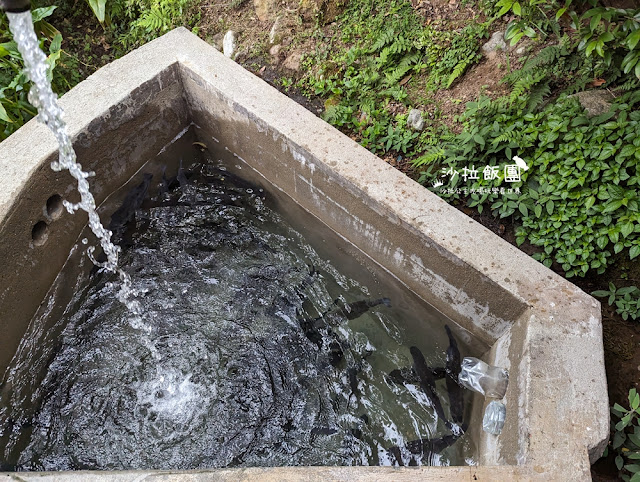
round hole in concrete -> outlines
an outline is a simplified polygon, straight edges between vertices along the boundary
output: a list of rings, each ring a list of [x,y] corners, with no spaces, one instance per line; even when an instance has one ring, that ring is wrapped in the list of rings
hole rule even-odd
[[[35,224],[32,230],[32,238],[34,245],[39,246],[43,245],[46,241],[48,237],[48,228],[47,224],[43,221],[39,221],[39,222]]]
[[[56,219],[60,217],[64,209],[62,200],[61,196],[56,194],[49,197],[46,203],[46,212],[52,219]]]

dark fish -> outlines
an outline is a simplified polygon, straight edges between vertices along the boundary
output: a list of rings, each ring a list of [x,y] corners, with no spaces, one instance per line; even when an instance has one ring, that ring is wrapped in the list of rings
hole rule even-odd
[[[407,450],[411,453],[418,455],[440,453],[445,449],[454,444],[459,437],[458,435],[453,435],[449,434],[435,439],[428,439],[424,438],[408,442],[406,445]]]
[[[331,365],[335,368],[341,363],[344,358],[344,353],[340,344],[338,341],[335,340],[330,343],[329,348],[329,360]]]
[[[387,379],[392,382],[398,384],[410,383],[413,384],[419,384],[420,380],[413,367],[404,367],[402,368],[393,370],[388,374]],[[446,375],[446,367],[427,367],[431,372],[435,380],[443,379]]]
[[[448,325],[444,325],[449,339],[449,347],[447,348],[446,373],[447,371],[446,383],[449,399],[451,418],[453,422],[459,425],[462,424],[464,407],[464,391],[458,382],[458,378],[461,368],[461,358],[457,343]]]
[[[162,169],[162,177],[157,189],[157,198],[162,199],[164,195],[168,193],[170,181],[169,180],[166,176],[166,164]]]
[[[451,423],[446,419],[441,402],[436,392],[435,383],[435,378],[427,366],[422,352],[416,347],[412,346],[410,349],[414,364],[413,363],[414,369],[420,380],[420,385],[430,401],[434,408],[438,417],[442,420],[448,428],[451,428]]]
[[[409,453],[423,457],[426,455],[438,454],[455,443],[460,436],[458,435],[446,435],[441,437],[433,439],[424,438],[411,441],[406,444],[405,447]],[[402,458],[402,452],[398,446],[393,446],[386,450],[393,456],[393,457],[399,466],[405,466],[404,462]],[[417,465],[417,461],[412,456],[408,465],[413,466]]]
[[[348,405],[351,401],[351,397],[355,396],[357,402],[361,401],[360,400],[361,394],[358,381],[357,376],[359,369],[355,367],[349,367],[347,370],[347,377],[349,385],[351,392],[349,396]]]
[[[388,452],[392,454],[399,466],[404,466],[404,464],[401,453],[399,447],[395,446],[388,448]]]
[[[334,434],[338,432],[338,431],[339,430],[328,427],[314,427],[311,431],[311,435],[315,437],[316,436],[329,436]]]
[[[177,180],[179,183],[181,191],[182,189],[183,194],[187,194],[189,185],[188,180],[186,176],[185,171],[183,168],[183,163],[181,158],[180,163],[180,164],[177,175]]]
[[[389,298],[382,298],[374,300],[362,300],[351,303],[346,304],[341,308],[337,311],[349,320],[355,319],[359,317],[365,313],[370,309],[376,306],[383,304],[388,307],[392,307]]]
[[[112,231],[115,239],[121,238],[128,224],[135,219],[135,213],[141,206],[147,193],[153,175],[145,172],[143,180],[140,184],[128,192],[121,206],[116,210],[112,216],[108,229]]]

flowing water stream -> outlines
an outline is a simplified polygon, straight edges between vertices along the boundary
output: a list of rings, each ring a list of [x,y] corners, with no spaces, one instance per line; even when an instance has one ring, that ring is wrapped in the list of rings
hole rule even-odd
[[[26,74],[33,83],[28,95],[29,102],[38,110],[37,119],[49,127],[59,143],[59,158],[50,165],[55,172],[65,169],[76,179],[81,199],[79,203],[71,203],[65,199],[64,205],[71,214],[82,208],[88,215],[88,224],[98,240],[107,260],[99,264],[110,272],[118,272],[121,282],[117,297],[134,313],[139,313],[139,306],[134,297],[135,293],[131,289],[131,279],[124,271],[118,268],[119,247],[111,241],[111,232],[105,229],[96,210],[95,200],[90,191],[88,179],[93,173],[85,172],[77,161],[76,156],[63,119],[63,112],[57,101],[57,96],[52,90],[51,84],[47,77],[46,56],[40,48],[33,26],[31,11],[19,13],[7,13],[10,29],[24,61]],[[89,246],[87,252],[94,262],[99,263],[93,258],[94,246]]]

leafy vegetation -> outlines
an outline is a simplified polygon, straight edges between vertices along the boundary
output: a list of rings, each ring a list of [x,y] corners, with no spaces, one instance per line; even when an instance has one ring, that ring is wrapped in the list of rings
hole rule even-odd
[[[616,312],[621,315],[624,320],[626,320],[630,318],[634,320],[640,318],[640,289],[635,286],[630,286],[618,288],[611,282],[609,282],[609,290],[598,290],[591,293],[594,296],[608,298],[608,305],[616,307]]]
[[[635,388],[629,391],[628,399],[630,408],[628,409],[616,403],[611,409],[612,415],[620,421],[616,422],[612,419],[612,433],[614,434],[611,447],[616,452],[615,463],[623,480],[633,482],[640,482],[640,397]],[[608,447],[605,456],[610,448]]]
[[[325,52],[319,52],[307,58],[307,67],[320,64],[321,68],[304,77],[299,85],[310,94],[328,97],[325,119],[334,125],[352,131],[363,145],[376,153],[393,151],[410,154],[428,139],[407,129],[405,108],[394,114],[394,106],[408,107],[407,85],[414,76],[427,76],[427,90],[450,87],[479,57],[478,51],[482,39],[487,33],[487,25],[470,24],[460,32],[441,32],[424,25],[408,2],[401,0],[388,0],[375,2],[371,0],[352,1],[340,20],[343,35],[342,42],[345,46],[327,60]]]
[[[640,224],[638,163],[640,159],[640,113],[636,109],[640,96],[639,91],[621,96],[608,113],[592,118],[587,117],[576,98],[563,96],[539,111],[534,111],[528,97],[504,98],[496,102],[485,98],[470,104],[462,117],[465,130],[448,142],[442,142],[417,162],[433,168],[423,173],[423,180],[441,178],[443,170],[453,172],[471,164],[481,171],[487,166],[499,167],[498,175],[490,181],[482,176],[465,186],[471,194],[466,197],[468,205],[481,211],[487,206],[498,217],[510,216],[522,222],[515,235],[519,245],[526,240],[542,249],[533,256],[550,268],[554,260],[561,265],[567,276],[583,276],[591,269],[603,274],[613,255],[625,250],[632,260],[640,254]],[[525,160],[529,169],[521,172],[521,182],[506,183],[504,168],[515,155]],[[439,195],[450,200],[462,199],[464,191],[441,189]],[[454,176],[446,187],[455,188],[460,185],[462,176]],[[504,192],[505,187],[518,188],[521,192]]]
[[[29,103],[27,97],[30,86],[28,79],[23,71],[24,65],[21,55],[9,31],[6,16],[2,15],[0,19],[0,30],[3,43],[0,44],[0,119],[2,123],[0,129],[0,139],[4,139],[36,114],[35,110]],[[50,17],[56,7],[52,6],[44,8],[37,8],[32,11],[35,31],[38,32],[41,48],[49,54],[47,60],[49,80],[53,80],[53,72],[60,57],[62,37],[60,33],[44,19]],[[55,78],[54,87],[60,89],[60,78]]]

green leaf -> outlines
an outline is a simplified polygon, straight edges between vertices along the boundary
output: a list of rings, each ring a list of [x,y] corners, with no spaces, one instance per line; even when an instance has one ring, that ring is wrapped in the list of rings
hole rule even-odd
[[[610,293],[609,291],[601,290],[597,290],[592,292],[591,293],[592,296],[601,297],[606,297],[610,295]]]
[[[5,121],[3,122],[13,123],[13,120],[11,120],[6,111],[4,106],[0,102],[0,120]]]
[[[621,227],[621,233],[625,238],[629,236],[634,230],[634,224],[631,222],[630,222],[623,224]]]
[[[542,207],[540,204],[536,204],[534,207],[534,210],[535,216],[539,218],[541,216],[542,212]]]
[[[620,200],[624,198],[625,196],[625,190],[620,186],[614,184],[611,184],[607,185],[607,191],[611,200]]]
[[[585,207],[587,210],[592,207],[595,203],[595,196],[590,196],[585,202]]]
[[[640,470],[640,465],[636,464],[628,464],[623,467],[630,472],[635,473],[639,472]]]
[[[557,22],[567,10],[567,8],[561,8],[556,13],[556,15],[555,18]]]
[[[638,245],[633,245],[630,249],[629,251],[630,259],[633,259],[639,255],[640,255],[640,246]]]
[[[546,209],[549,215],[551,215],[553,212],[554,208],[554,204],[553,200],[549,200],[546,204]]]
[[[638,29],[634,31],[627,37],[627,45],[629,50],[633,50],[636,46],[640,40],[640,29]]]
[[[620,208],[623,204],[623,200],[619,199],[615,200],[612,199],[605,204],[604,208],[603,213],[612,212]]]
[[[51,42],[50,47],[49,49],[50,53],[54,53],[60,50],[62,41],[62,35],[59,33],[55,35],[55,36]]]
[[[104,23],[105,17],[105,10],[106,0],[87,0],[90,6],[96,17],[100,23]]]
[[[520,203],[518,206],[519,211],[521,212],[524,217],[528,217],[528,211],[527,207],[524,203]]]
[[[520,2],[515,2],[512,7],[512,9],[515,15],[521,16],[521,7],[519,3]]]
[[[624,464],[624,462],[623,458],[619,455],[615,457],[615,463],[618,470],[621,470]]]
[[[48,6],[50,7],[36,8],[31,11],[33,24],[41,20],[50,16],[57,7],[55,6]]]
[[[636,147],[630,144],[629,145],[625,145],[621,150],[619,154],[620,157],[630,157],[634,155]]]
[[[590,30],[593,31],[595,30],[600,22],[601,18],[601,16],[600,14],[596,14],[591,18],[590,25]]]
[[[623,444],[626,439],[626,436],[624,432],[615,432],[612,444],[614,450],[618,448]]]

